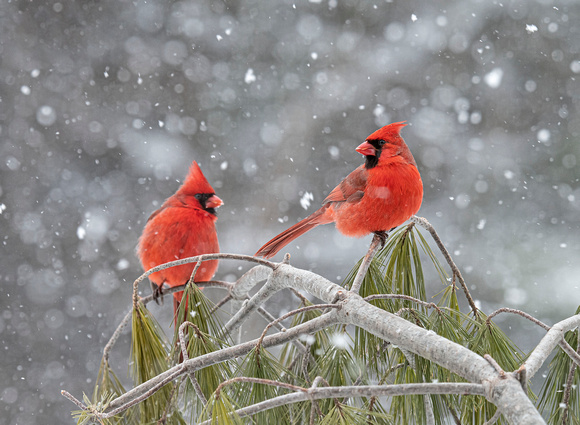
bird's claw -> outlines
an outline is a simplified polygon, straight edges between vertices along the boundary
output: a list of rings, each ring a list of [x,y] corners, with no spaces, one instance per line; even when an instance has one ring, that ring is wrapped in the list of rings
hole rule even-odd
[[[163,291],[162,286],[158,286],[158,285],[152,282],[151,281],[151,286],[153,299],[158,305],[162,305],[163,303],[163,295],[164,295]]]
[[[383,248],[385,246],[387,238],[388,238],[388,233],[385,231],[377,231],[373,233],[380,239],[381,244],[381,248]]]

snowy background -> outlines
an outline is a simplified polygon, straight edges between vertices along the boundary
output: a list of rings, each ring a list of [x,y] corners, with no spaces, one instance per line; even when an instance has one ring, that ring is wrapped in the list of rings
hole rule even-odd
[[[78,397],[92,392],[103,347],[130,303],[131,284],[141,271],[133,250],[146,219],[177,187],[192,160],[197,160],[225,205],[219,210],[218,233],[223,252],[251,254],[278,232],[315,210],[331,189],[363,160],[353,149],[373,131],[391,121],[409,121],[402,134],[416,157],[426,189],[420,214],[432,222],[460,266],[473,294],[487,313],[501,306],[524,309],[549,324],[572,314],[580,301],[580,182],[580,5],[575,1],[526,0],[406,1],[321,0],[317,1],[136,1],[2,1],[0,7],[0,215],[2,246],[0,261],[0,424],[71,423],[70,412],[75,407],[59,394],[64,388]],[[310,232],[288,247],[293,263],[339,282],[366,250],[371,237],[358,240],[341,237],[331,225]],[[499,318],[498,322],[526,351],[544,334],[521,319]],[[120,377],[126,378],[127,335],[112,355]],[[235,280],[248,266],[222,262],[216,278]],[[429,295],[436,295],[442,285],[430,271]],[[168,326],[170,304],[157,311]]]

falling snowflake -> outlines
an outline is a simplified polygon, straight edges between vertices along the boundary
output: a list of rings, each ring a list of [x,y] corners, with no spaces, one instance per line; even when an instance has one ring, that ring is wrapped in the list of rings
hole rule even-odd
[[[313,199],[313,194],[309,192],[305,192],[300,200],[300,203],[303,209],[304,207],[305,211],[310,205],[314,198]]]
[[[256,77],[252,68],[249,68],[246,72],[244,79],[245,83],[247,84],[251,84],[251,83],[256,81]]]
[[[538,29],[536,25],[532,24],[526,24],[526,31],[531,34],[532,33],[536,32]]]

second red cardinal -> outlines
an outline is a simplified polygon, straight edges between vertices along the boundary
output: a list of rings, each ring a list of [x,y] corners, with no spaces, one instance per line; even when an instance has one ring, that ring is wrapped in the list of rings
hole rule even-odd
[[[152,213],[146,224],[138,244],[137,253],[144,269],[148,270],[154,267],[171,261],[194,256],[219,252],[219,245],[215,225],[217,218],[215,209],[223,204],[222,200],[216,195],[213,189],[204,176],[198,164],[194,161],[184,182],[174,195],[168,198],[159,209]],[[157,287],[159,292],[164,283],[172,287],[182,285],[188,282],[196,263],[169,268],[152,274],[148,277]],[[209,281],[215,273],[218,266],[217,260],[203,262],[196,273],[195,282]],[[174,293],[174,312],[177,313],[177,309],[182,298],[183,292]]]
[[[353,171],[328,195],[320,209],[275,237],[258,250],[256,255],[268,258],[273,256],[290,242],[318,225],[334,222],[338,230],[346,236],[361,237],[374,232],[385,239],[387,232],[405,222],[418,211],[422,203],[423,191],[422,181],[412,154],[400,135],[400,131],[406,124],[402,122],[388,124],[372,134],[355,150],[365,156],[365,163]]]

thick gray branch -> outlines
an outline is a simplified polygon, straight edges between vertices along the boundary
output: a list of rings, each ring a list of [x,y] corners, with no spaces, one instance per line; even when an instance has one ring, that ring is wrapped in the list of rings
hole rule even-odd
[[[343,323],[358,326],[383,339],[434,362],[471,382],[483,384],[486,389],[486,397],[499,408],[507,419],[514,424],[544,424],[545,422],[525,393],[517,379],[509,374],[502,379],[494,368],[482,357],[464,347],[417,326],[403,319],[369,304],[358,295],[346,291],[341,287],[313,273],[303,270],[296,269],[288,265],[280,264],[272,275],[276,275],[283,287],[289,286],[310,292],[327,303],[339,299],[343,309],[335,311]]]
[[[556,346],[564,342],[564,334],[569,331],[574,329],[580,326],[580,315],[575,315],[552,326],[544,337],[532,352],[524,364],[527,371],[527,379],[530,379],[537,372]]]

